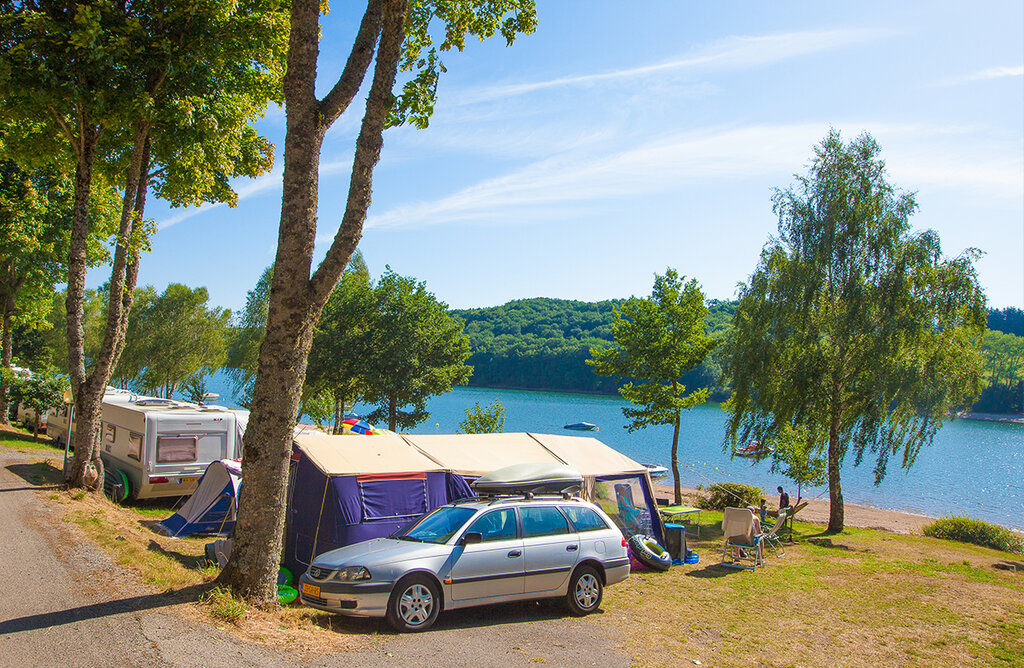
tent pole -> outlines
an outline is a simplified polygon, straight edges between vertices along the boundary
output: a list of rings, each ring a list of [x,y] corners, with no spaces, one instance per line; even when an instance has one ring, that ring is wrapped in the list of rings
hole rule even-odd
[[[314,541],[309,564],[312,565],[314,559],[315,559],[319,530],[322,519],[323,508],[324,508],[327,492],[330,481],[330,477],[329,474],[326,478],[325,487],[321,504],[316,531],[314,537]]]

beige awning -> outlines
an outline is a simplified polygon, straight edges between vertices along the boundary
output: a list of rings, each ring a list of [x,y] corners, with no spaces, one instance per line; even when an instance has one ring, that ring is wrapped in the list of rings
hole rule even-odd
[[[370,435],[331,435],[318,432],[306,432],[294,436],[294,442],[321,470],[330,475],[342,475],[388,473],[408,473],[446,470],[411,446],[399,436],[394,434]]]
[[[480,476],[504,467],[516,464],[546,462],[566,464],[527,433],[494,433],[496,434],[404,435],[404,439],[425,455],[445,468],[461,475]]]
[[[592,437],[545,434],[529,434],[557,457],[580,472],[583,476],[600,476],[620,474],[647,473],[647,468]]]

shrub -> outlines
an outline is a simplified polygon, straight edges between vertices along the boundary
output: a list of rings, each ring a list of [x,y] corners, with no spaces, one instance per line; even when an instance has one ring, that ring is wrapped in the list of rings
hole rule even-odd
[[[727,507],[745,507],[749,505],[758,506],[761,498],[764,498],[764,492],[760,487],[736,483],[714,483],[707,488],[711,495],[701,504],[704,508],[714,510],[723,510]]]
[[[209,605],[211,615],[222,620],[235,623],[245,614],[246,610],[245,603],[232,596],[230,588],[216,586],[203,596],[203,601]]]
[[[922,531],[927,536],[979,545],[1017,554],[1024,554],[1024,536],[998,525],[964,516],[949,516],[938,519],[934,522],[923,527]]]

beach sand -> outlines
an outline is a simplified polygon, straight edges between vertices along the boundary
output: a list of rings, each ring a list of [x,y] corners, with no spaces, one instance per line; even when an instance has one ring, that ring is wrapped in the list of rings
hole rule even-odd
[[[903,534],[921,534],[921,528],[935,520],[932,517],[845,503],[845,526],[852,527],[876,529]],[[809,504],[797,514],[798,521],[827,525],[829,516],[829,499],[827,495],[814,499],[802,499]],[[673,488],[669,481],[666,485],[665,479],[654,481],[655,498],[671,501],[673,497]],[[706,493],[696,489],[682,488],[683,505],[697,506],[699,501]],[[773,511],[778,508],[778,495],[771,495],[766,497],[768,508]],[[795,492],[790,495],[795,506],[796,501]]]

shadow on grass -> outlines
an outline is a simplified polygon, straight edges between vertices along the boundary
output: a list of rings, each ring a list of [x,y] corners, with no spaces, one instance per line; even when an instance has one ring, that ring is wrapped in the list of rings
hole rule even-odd
[[[170,606],[198,600],[200,596],[208,590],[208,585],[194,585],[176,591],[143,595],[56,611],[31,615],[0,621],[0,635],[57,627],[87,620],[109,617],[125,613],[129,613]]]
[[[1008,571],[1020,574],[1024,574],[1024,562],[1004,560],[993,565],[996,569]]]
[[[190,555],[167,549],[162,546],[154,540],[151,539],[147,547],[149,551],[158,553],[176,561],[187,569],[194,571],[199,569],[207,565],[208,561],[204,555]]]
[[[33,489],[55,489],[61,487],[63,475],[61,470],[47,462],[38,462],[31,464],[9,464],[6,469],[24,480],[31,485]],[[29,489],[27,488],[7,488],[2,491],[14,491],[18,489]]]
[[[742,569],[729,568],[718,562],[707,564],[704,568],[686,572],[685,576],[700,579],[715,579],[725,577],[734,573],[742,572]]]

